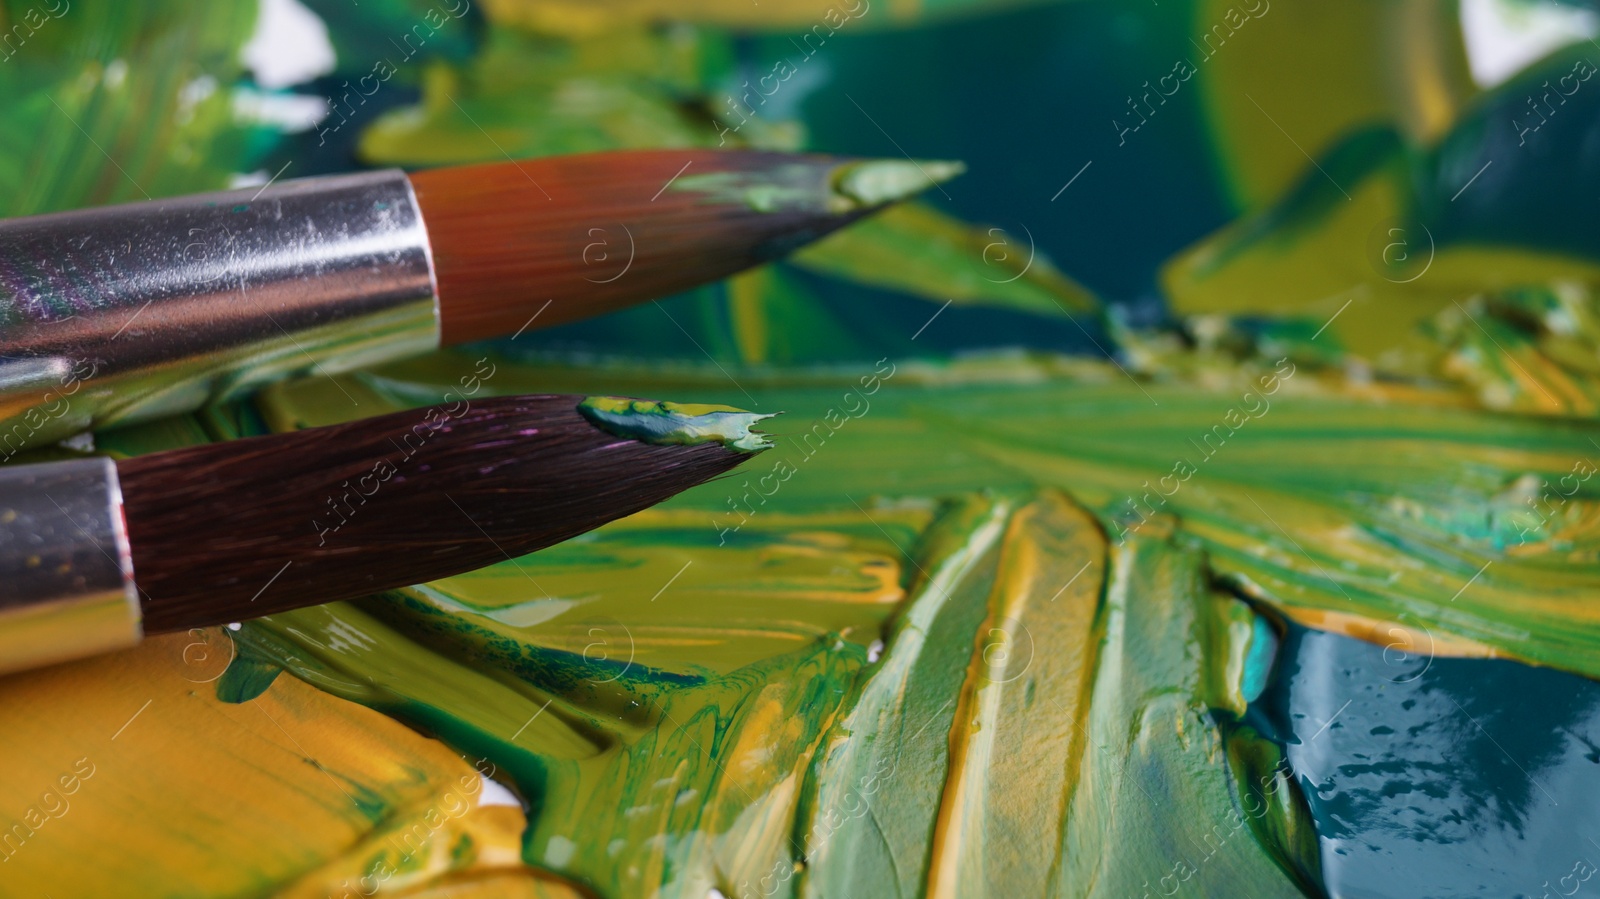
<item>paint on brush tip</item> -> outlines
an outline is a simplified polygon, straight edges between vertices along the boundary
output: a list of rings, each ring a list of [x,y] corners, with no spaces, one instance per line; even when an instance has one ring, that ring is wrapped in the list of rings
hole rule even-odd
[[[751,430],[751,425],[775,415],[752,413],[726,406],[702,404],[684,404],[607,396],[587,397],[578,407],[580,414],[598,427],[612,434],[658,445],[695,445],[715,442],[735,451],[753,453],[771,448],[773,444],[765,435]]]
[[[671,185],[672,191],[698,193],[710,202],[745,207],[761,213],[804,212],[837,212],[834,195],[815,164],[798,162],[757,170],[729,170],[682,176]]]
[[[872,207],[901,200],[962,174],[966,168],[964,163],[957,161],[869,160],[842,165],[834,174],[834,192],[857,207]]]
[[[965,163],[947,161],[876,160],[851,160],[831,165],[827,160],[796,162],[765,169],[716,171],[677,178],[669,189],[703,194],[714,202],[742,205],[761,213],[809,211],[840,215],[868,210],[912,196],[965,172]]]

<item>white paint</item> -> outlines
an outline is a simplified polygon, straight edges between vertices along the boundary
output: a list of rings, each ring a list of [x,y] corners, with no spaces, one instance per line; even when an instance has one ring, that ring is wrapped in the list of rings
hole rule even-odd
[[[523,803],[506,787],[495,780],[480,773],[481,789],[479,796],[479,806],[507,806],[521,809]]]
[[[550,837],[547,843],[544,860],[547,865],[554,868],[561,868],[568,864],[576,852],[576,845],[573,841],[558,835]]]
[[[257,85],[270,91],[302,83],[334,71],[336,57],[325,23],[314,13],[297,0],[261,0],[255,31],[241,50],[242,63],[253,72]]]
[[[309,131],[329,115],[327,100],[321,97],[287,93],[267,93],[241,87],[234,90],[232,97],[234,114],[242,121],[274,126],[287,133]]]
[[[125,82],[129,67],[125,60],[119,58],[111,61],[104,69],[103,82],[108,89],[115,90],[121,87]]]
[[[1517,0],[1460,0],[1460,12],[1469,65],[1474,79],[1485,90],[1497,86],[1554,50],[1567,45],[1592,39],[1600,34],[1600,17],[1590,10],[1578,9],[1552,2],[1531,3]],[[1600,48],[1594,56],[1600,61]]]
[[[186,83],[180,91],[175,116],[176,121],[181,125],[189,123],[193,120],[197,106],[215,94],[218,88],[218,81],[210,75],[202,75]]]
[[[228,187],[232,189],[238,189],[250,187],[259,187],[268,183],[270,179],[269,173],[264,169],[260,169],[247,173],[237,173],[230,175]]]
[[[484,616],[512,627],[531,627],[548,621],[590,600],[586,599],[572,599],[540,598],[511,606],[485,611],[473,610]]]

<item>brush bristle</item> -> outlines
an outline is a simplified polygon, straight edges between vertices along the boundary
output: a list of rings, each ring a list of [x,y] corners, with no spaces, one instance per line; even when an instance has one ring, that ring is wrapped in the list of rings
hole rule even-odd
[[[712,441],[695,445],[658,445],[607,433],[580,415],[578,396],[520,396],[465,402],[290,433],[180,449],[118,462],[136,581],[143,598],[146,632],[156,633],[234,621],[449,576],[541,549],[655,504],[732,468],[749,455]]]
[[[706,283],[773,259],[880,208],[959,173],[959,164],[859,160],[763,152],[696,150],[650,150],[554,157],[420,172],[410,176],[430,235],[438,281],[443,343],[453,344],[578,320]]]

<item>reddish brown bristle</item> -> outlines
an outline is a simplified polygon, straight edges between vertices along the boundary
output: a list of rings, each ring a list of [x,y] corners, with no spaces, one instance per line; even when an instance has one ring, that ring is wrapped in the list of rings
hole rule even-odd
[[[244,619],[449,576],[535,551],[652,505],[728,470],[749,456],[714,443],[691,446],[654,445],[600,431],[577,411],[578,396],[526,396],[488,399],[403,412],[305,431],[192,447],[117,462],[137,584],[143,597],[146,632],[157,633]]]
[[[419,172],[411,176],[431,239],[438,281],[443,341],[446,345],[517,332],[537,313],[533,327],[547,327],[589,317],[705,283],[770,260],[868,213],[873,208],[839,202],[831,179],[846,159],[773,153],[700,150],[651,150],[556,157]],[[762,184],[772,185],[770,205],[760,197]]]

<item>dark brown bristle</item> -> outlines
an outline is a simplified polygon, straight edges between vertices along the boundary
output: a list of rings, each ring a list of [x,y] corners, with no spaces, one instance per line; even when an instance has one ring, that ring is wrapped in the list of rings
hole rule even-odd
[[[580,415],[578,396],[519,396],[421,409],[298,432],[192,447],[118,461],[136,583],[143,597],[146,632],[156,633],[239,620],[449,576],[538,550],[655,504],[732,468],[749,456],[717,444],[655,445],[605,433]]]
[[[706,283],[783,255],[876,209],[837,194],[834,179],[853,160],[777,153],[703,150],[650,150],[555,157],[418,172],[411,177],[432,244],[438,283],[443,341],[446,345],[517,332],[534,316],[533,327],[547,327],[581,319]]]

